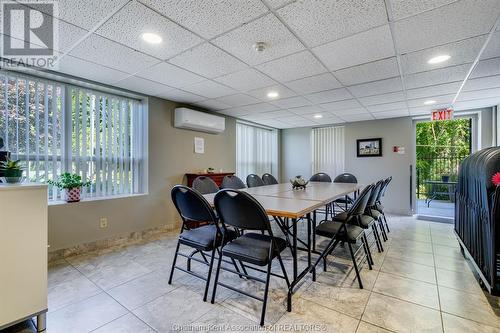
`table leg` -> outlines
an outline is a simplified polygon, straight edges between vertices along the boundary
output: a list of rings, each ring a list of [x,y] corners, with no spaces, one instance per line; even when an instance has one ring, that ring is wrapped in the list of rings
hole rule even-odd
[[[312,245],[313,251],[316,251],[316,231],[315,231],[317,223],[317,217],[316,210],[314,210],[313,213],[313,219],[312,224],[313,222],[312,237]]]
[[[297,219],[293,218],[292,221],[292,239],[293,245],[292,243],[293,251],[293,277],[295,281],[297,278],[298,273],[298,269],[297,242]]]
[[[37,317],[37,332],[42,332],[46,330],[46,314],[45,312],[40,314]]]

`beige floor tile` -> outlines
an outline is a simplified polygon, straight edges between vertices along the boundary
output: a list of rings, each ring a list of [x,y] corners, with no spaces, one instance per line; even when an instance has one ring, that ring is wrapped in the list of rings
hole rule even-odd
[[[212,309],[194,322],[190,324],[194,331],[203,333],[214,332],[257,332],[266,329],[260,327],[258,322],[253,321],[225,307],[218,305],[214,305]]]
[[[384,262],[381,270],[384,272],[394,274],[413,279],[430,283],[436,283],[434,267],[427,266],[419,264],[387,257]]]
[[[434,257],[432,253],[423,252],[415,251],[411,251],[407,249],[403,249],[398,247],[391,247],[387,251],[387,257],[411,262],[432,267],[434,266]]]
[[[396,275],[380,272],[374,287],[373,291],[389,296],[392,296],[402,300],[433,308],[439,311],[439,301],[437,285],[405,278]]]
[[[87,278],[80,273],[76,271],[77,274],[65,274],[65,280],[60,279],[56,285],[49,285],[48,292],[48,310],[52,312],[57,310],[67,305],[75,303],[96,295],[103,291]]]
[[[482,293],[482,291],[478,281],[470,270],[471,269],[465,269],[461,271],[456,271],[441,269],[436,269],[438,285],[459,290],[476,294],[477,293]]]
[[[439,292],[441,307],[441,311],[475,321],[488,325],[498,327],[500,328],[500,311],[495,309],[489,304],[485,295],[481,293],[476,294],[466,293],[461,291],[439,286]]]
[[[455,271],[460,272],[466,271],[467,272],[472,272],[471,266],[469,265],[469,261],[464,258],[458,259],[450,257],[440,256],[435,256],[434,260],[436,268]]]
[[[445,313],[443,313],[442,317],[443,321],[444,331],[446,333],[500,333],[500,328],[485,325],[472,321],[462,318]]]
[[[461,254],[459,246],[457,242],[456,246],[449,246],[434,244],[433,247],[434,254],[437,256],[441,256],[450,257],[457,259],[463,258],[463,255]]]
[[[131,313],[127,314],[107,324],[92,332],[93,333],[113,333],[117,332],[122,333],[153,333],[154,330]]]
[[[399,300],[394,298],[373,293],[370,297],[365,311],[363,315],[362,320],[377,326],[398,332],[442,332],[441,317],[439,311],[433,310],[425,307]]]
[[[382,328],[381,328],[363,321],[360,321],[359,325],[357,329],[356,333],[389,333],[392,332]]]

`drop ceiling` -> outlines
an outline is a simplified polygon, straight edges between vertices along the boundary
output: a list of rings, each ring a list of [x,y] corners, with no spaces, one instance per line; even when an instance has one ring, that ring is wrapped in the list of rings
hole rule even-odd
[[[183,0],[66,0],[59,2],[59,54],[58,71],[72,75],[149,95],[189,104],[239,118],[278,128],[301,127],[426,114],[432,109],[452,105],[456,110],[500,105],[500,0]],[[143,32],[154,32],[162,37],[163,43],[149,45],[140,37]],[[447,62],[431,65],[426,63],[431,57],[447,53],[451,57]],[[266,50],[258,53],[252,46],[257,42],[266,42]],[[270,91],[278,93],[276,98],[267,97]],[[437,101],[434,105],[424,105],[429,100]]]

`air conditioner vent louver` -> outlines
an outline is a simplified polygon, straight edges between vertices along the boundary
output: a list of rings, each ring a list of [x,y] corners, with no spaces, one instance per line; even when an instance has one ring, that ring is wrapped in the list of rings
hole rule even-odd
[[[225,130],[225,119],[226,118],[186,108],[176,108],[175,111],[174,123],[174,127],[179,128],[218,134]]]

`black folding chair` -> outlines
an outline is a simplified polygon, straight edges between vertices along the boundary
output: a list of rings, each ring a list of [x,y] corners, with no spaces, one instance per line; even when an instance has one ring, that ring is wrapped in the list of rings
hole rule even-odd
[[[215,213],[205,198],[198,192],[186,186],[180,185],[172,187],[171,194],[172,200],[183,222],[176,248],[168,283],[171,284],[175,268],[206,281],[203,300],[206,301],[216,250],[221,244],[226,243],[237,237],[237,232],[226,228],[222,229],[219,227]],[[206,277],[191,271],[190,266],[191,259],[198,262],[208,265],[208,273]],[[178,255],[188,258],[188,263],[186,268],[176,265]],[[180,244],[196,249],[189,255],[179,252]],[[200,222],[208,224],[194,229],[189,229],[190,222]],[[204,260],[192,257],[198,251]],[[209,263],[204,252],[211,252]],[[234,261],[233,263],[238,270],[237,266]]]
[[[374,219],[380,228],[380,231],[382,235],[383,242],[387,241],[387,237],[381,216],[383,215],[376,209],[376,201],[383,186],[385,180],[379,180],[375,185],[374,189],[371,194],[366,207],[364,214]],[[379,248],[379,252],[383,251],[383,246],[376,225],[373,230],[374,230],[375,235],[378,242],[377,245]]]
[[[210,178],[205,176],[198,176],[193,180],[192,187],[200,193],[203,194],[216,193],[219,189],[219,188],[215,182]]]
[[[241,179],[234,175],[226,175],[223,179],[220,189],[242,189],[247,187]]]
[[[358,226],[360,218],[365,210],[368,200],[374,186],[368,185],[357,198],[351,207],[346,213],[346,218],[340,222],[333,220],[327,220],[316,227],[316,234],[325,237],[330,238],[330,241],[317,260],[314,265],[314,269],[322,259],[325,272],[327,269],[327,256],[332,253],[339,242],[347,243],[360,289],[364,289],[360,275],[356,257],[359,251],[363,248],[364,254],[360,260],[366,259],[370,270],[372,269],[372,259],[370,250],[364,236],[364,229]],[[360,240],[362,245],[354,252],[351,244],[356,244]]]
[[[265,185],[263,181],[258,175],[255,174],[251,174],[247,176],[246,181],[247,185],[249,188],[254,187],[263,186]]]
[[[312,182],[324,182],[331,183],[332,181],[331,177],[328,174],[320,172],[315,174],[310,177],[309,181]],[[327,219],[330,214],[333,218],[333,205],[332,203],[328,203],[325,208],[325,219]],[[318,210],[316,211],[320,212],[323,210]]]
[[[384,209],[384,207],[381,202],[382,197],[384,197],[387,189],[389,185],[392,180],[392,176],[387,178],[384,182],[383,186],[377,199],[375,205],[374,209],[375,209],[382,214],[382,217],[385,223],[385,225],[387,233],[389,233],[390,232],[385,214]]]
[[[343,173],[337,176],[336,176],[334,180],[332,181],[335,183],[358,183],[357,178],[353,175],[349,173]],[[334,201],[334,205],[338,207],[343,211],[347,210],[349,205],[351,205],[354,201],[354,199],[348,195],[347,194],[344,198],[340,198]]]
[[[212,303],[214,303],[216,294],[217,286],[219,285],[263,302],[260,324],[262,326],[264,323],[268,294],[270,275],[285,279],[288,288],[290,285],[280,254],[286,247],[286,241],[278,237],[274,237],[267,214],[259,202],[249,194],[245,192],[234,190],[221,190],[215,195],[214,202],[217,213],[220,217],[223,229],[231,226],[242,230],[259,231],[259,233],[253,232],[248,232],[228,243],[224,240],[220,253],[213,290]],[[219,275],[223,256],[246,263],[245,267],[259,272],[266,273],[266,279],[246,274],[241,274],[248,278],[265,284],[264,298],[249,293],[219,281]],[[278,275],[271,272],[272,262],[274,258],[278,259],[283,275]],[[257,267],[268,266],[266,271]],[[236,274],[240,272],[231,271]]]
[[[265,185],[271,185],[278,184],[278,182],[274,176],[268,173],[264,173],[266,174],[263,174],[262,179]]]

